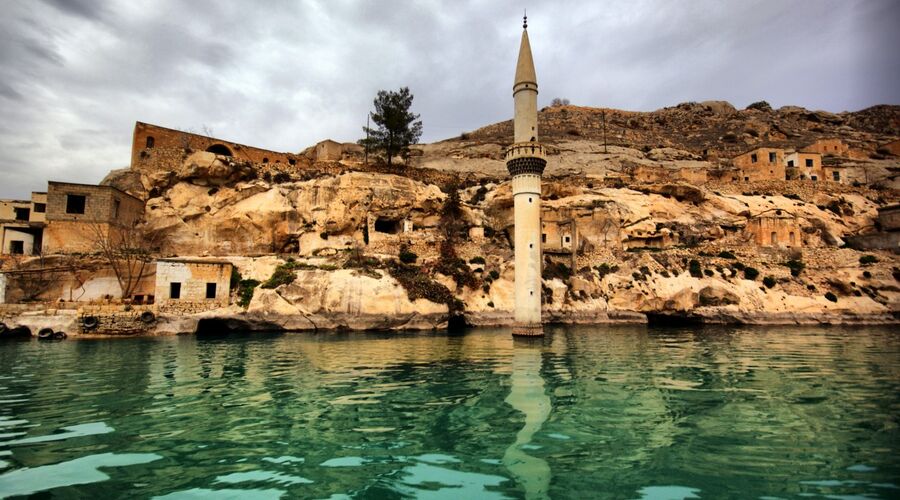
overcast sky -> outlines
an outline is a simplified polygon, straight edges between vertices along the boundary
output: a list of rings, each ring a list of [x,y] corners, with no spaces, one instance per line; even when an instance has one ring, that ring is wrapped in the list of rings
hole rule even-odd
[[[556,97],[569,98],[573,104],[634,110],[652,110],[686,101],[727,100],[740,108],[763,98],[776,107],[789,104],[831,111],[857,110],[879,103],[900,104],[900,0],[867,0],[499,1],[268,1],[0,0],[0,197],[28,198],[30,190],[45,190],[47,179],[96,183],[111,169],[128,166],[134,121],[194,131],[210,130],[215,137],[279,151],[297,152],[322,139],[357,141],[376,91],[409,86],[415,97],[413,109],[422,115],[426,143],[512,117],[511,88],[524,6],[528,8],[529,30],[540,87],[539,107]]]

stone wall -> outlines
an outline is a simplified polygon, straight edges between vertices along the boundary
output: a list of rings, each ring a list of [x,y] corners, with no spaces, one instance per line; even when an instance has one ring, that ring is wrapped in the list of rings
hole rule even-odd
[[[849,146],[843,143],[841,139],[835,138],[830,138],[828,139],[820,139],[813,143],[802,148],[803,152],[817,153],[821,155],[828,155],[840,157],[845,157],[849,151]]]
[[[80,333],[110,335],[126,335],[146,333],[153,328],[157,311],[154,306],[91,305],[81,307],[78,312],[78,322]],[[89,317],[96,318],[97,326],[93,328],[85,328],[85,320]],[[144,319],[143,314],[150,312],[150,318]]]
[[[157,172],[173,172],[179,169],[185,157],[193,151],[208,151],[257,164],[275,164],[294,165],[304,157],[290,153],[283,153],[262,149],[220,139],[143,123],[137,122],[134,129],[131,164],[131,169],[149,174]]]

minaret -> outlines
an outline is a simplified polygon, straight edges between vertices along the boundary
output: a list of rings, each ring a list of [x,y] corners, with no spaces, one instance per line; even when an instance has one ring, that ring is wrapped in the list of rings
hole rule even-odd
[[[538,141],[537,120],[537,81],[527,31],[527,15],[523,21],[523,29],[513,89],[515,111],[514,122],[514,142],[505,152],[506,165],[512,178],[512,190],[514,199],[515,303],[515,323],[513,329],[513,336],[543,336],[541,314],[541,176],[546,165],[544,150]]]

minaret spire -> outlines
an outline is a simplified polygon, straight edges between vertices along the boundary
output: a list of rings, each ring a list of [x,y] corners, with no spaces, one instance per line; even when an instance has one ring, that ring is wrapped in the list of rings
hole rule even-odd
[[[538,141],[537,103],[538,85],[527,30],[527,11],[523,17],[523,29],[517,63],[513,89],[514,107],[514,134],[513,143],[505,152],[506,165],[511,177],[514,202],[515,301],[513,336],[543,336],[541,310],[541,264],[542,260],[541,237],[541,176],[546,165],[545,153],[542,146]]]

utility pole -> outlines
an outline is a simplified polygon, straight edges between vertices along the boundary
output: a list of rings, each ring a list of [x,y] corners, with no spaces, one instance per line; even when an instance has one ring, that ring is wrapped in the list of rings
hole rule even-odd
[[[369,141],[369,131],[370,119],[370,115],[367,114],[366,136],[365,147],[365,159],[364,161],[366,165],[368,165],[368,161]]]
[[[603,137],[604,147],[604,153],[607,153],[607,144],[606,123],[606,113],[603,109],[602,114]]]

